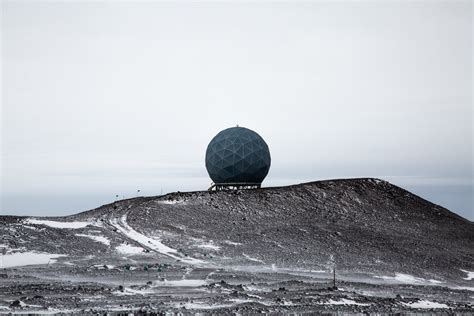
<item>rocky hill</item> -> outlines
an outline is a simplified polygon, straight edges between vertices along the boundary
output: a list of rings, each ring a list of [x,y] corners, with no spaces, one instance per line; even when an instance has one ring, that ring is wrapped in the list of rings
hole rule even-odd
[[[428,286],[445,286],[472,289],[472,272],[474,268],[474,224],[442,207],[429,202],[403,189],[378,179],[344,179],[313,182],[291,186],[235,191],[173,193],[155,197],[141,197],[119,201],[73,216],[49,218],[4,216],[0,218],[0,235],[5,236],[1,242],[7,250],[3,265],[13,267],[21,260],[56,261],[56,265],[91,266],[95,264],[115,266],[129,262],[143,262],[158,261],[163,264],[213,271],[239,271],[243,273],[276,273],[311,278],[329,279],[335,266],[338,279],[347,282],[382,283],[386,284],[407,283]]]

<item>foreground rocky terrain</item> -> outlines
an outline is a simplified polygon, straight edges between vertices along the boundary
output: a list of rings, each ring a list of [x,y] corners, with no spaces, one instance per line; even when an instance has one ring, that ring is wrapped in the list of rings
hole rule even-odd
[[[235,191],[173,193],[156,197],[143,197],[119,201],[74,216],[41,218],[0,216],[0,248],[4,249],[0,279],[0,313],[20,312],[145,312],[154,313],[177,312],[231,313],[280,312],[445,312],[472,313],[474,298],[474,224],[469,221],[387,182],[375,178],[321,181],[285,187]],[[333,282],[335,268],[336,288]]]

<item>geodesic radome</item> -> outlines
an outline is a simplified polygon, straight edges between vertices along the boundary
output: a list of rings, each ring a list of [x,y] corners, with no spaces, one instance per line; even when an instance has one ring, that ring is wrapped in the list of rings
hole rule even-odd
[[[249,129],[241,127],[231,127],[220,132],[212,139],[207,148],[205,161],[207,170],[211,178],[215,184],[261,184],[268,173],[270,167],[271,161],[270,153],[267,145],[261,136]]]

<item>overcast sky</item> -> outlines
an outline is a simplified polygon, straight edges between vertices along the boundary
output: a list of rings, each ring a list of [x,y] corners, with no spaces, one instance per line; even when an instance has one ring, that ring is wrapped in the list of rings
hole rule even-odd
[[[2,70],[2,195],[1,214],[70,215],[114,200],[115,195],[133,197],[139,188],[142,195],[157,195],[171,191],[204,190],[211,184],[204,163],[205,147],[218,131],[237,124],[255,130],[267,141],[272,155],[272,166],[263,186],[290,184],[331,178],[379,177],[407,189],[474,221],[473,192],[472,26],[473,10],[471,1],[325,2],[160,2],[2,1]]]

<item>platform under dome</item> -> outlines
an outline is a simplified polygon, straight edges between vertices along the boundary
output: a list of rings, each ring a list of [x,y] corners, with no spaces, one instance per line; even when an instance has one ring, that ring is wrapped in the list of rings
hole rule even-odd
[[[220,132],[212,139],[207,148],[206,155],[206,167],[209,175],[218,188],[231,187],[259,187],[268,173],[270,167],[271,161],[270,153],[267,145],[261,136],[249,129],[241,127],[231,127]]]

